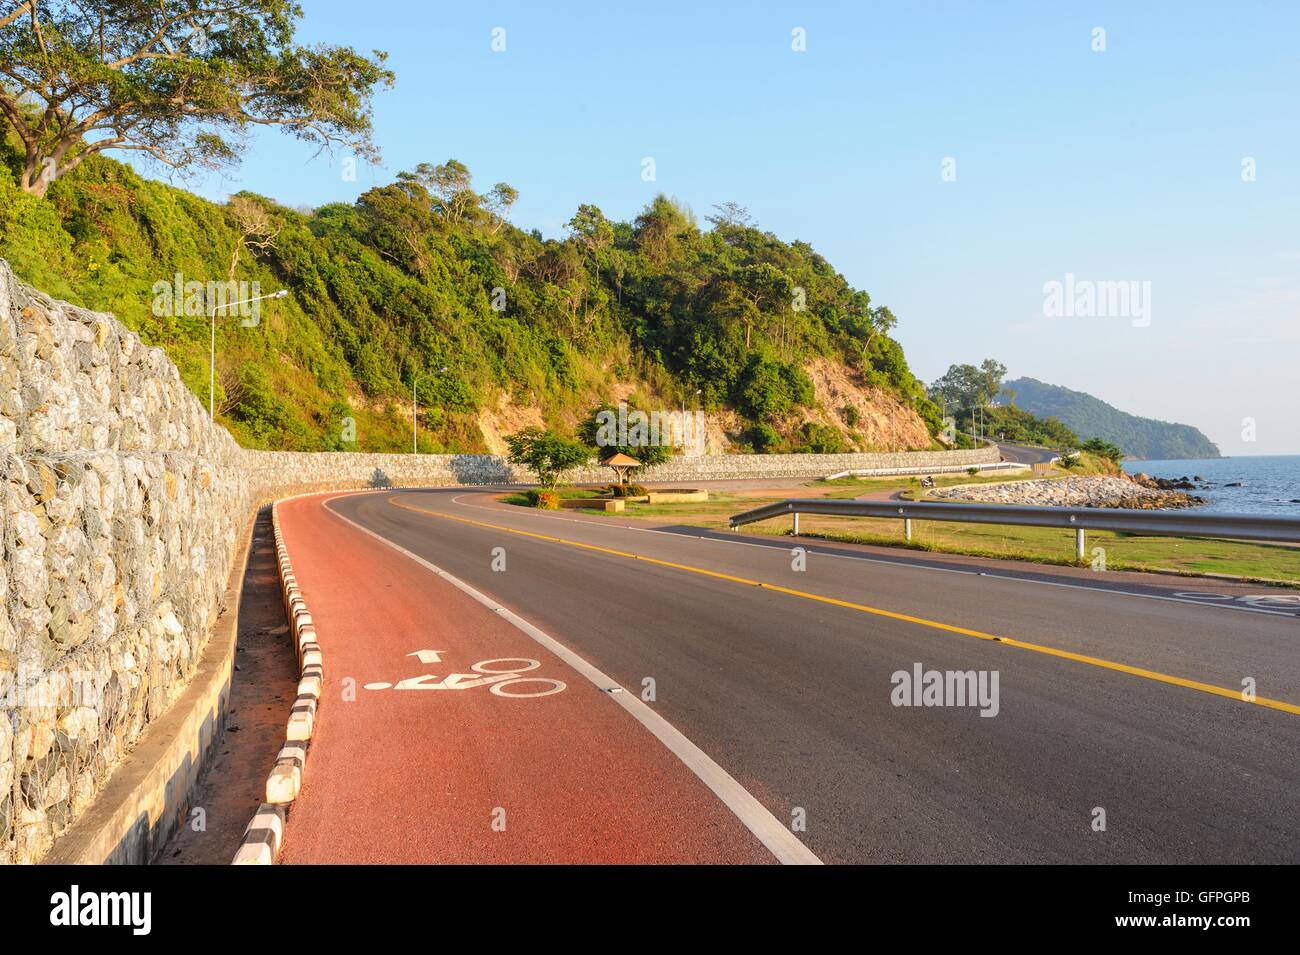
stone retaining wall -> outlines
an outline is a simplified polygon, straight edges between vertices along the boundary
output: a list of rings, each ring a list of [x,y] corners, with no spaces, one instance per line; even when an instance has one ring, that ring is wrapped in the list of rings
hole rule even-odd
[[[278,488],[286,494],[319,489],[509,483],[533,481],[533,476],[495,455],[268,452],[246,451],[247,470],[254,486]],[[725,455],[675,459],[637,474],[637,483],[666,482],[687,484],[712,480],[774,478],[806,479],[851,470],[963,466],[998,462],[999,455],[995,446],[971,450],[928,452],[813,454]],[[611,483],[615,477],[609,469],[595,465],[568,471],[564,477],[570,483]]]
[[[15,282],[6,263],[0,261],[0,510],[3,514],[0,639],[0,861],[35,862],[85,807],[146,724],[160,715],[188,683],[216,615],[239,534],[254,500],[240,449],[223,429],[209,427],[204,411],[161,351],[147,347],[114,319],[60,303]]]
[[[389,486],[426,486],[527,481],[497,456],[266,452],[242,450],[222,427],[209,425],[205,412],[161,350],[148,347],[111,317],[58,302],[15,281],[6,262],[0,264],[0,551],[0,862],[36,862],[91,800],[145,726],[165,711],[190,681],[216,617],[240,537],[253,507],[270,499],[304,491]],[[641,480],[681,483],[743,477],[807,478],[848,469],[981,463],[997,460],[996,448],[972,451],[881,454],[725,456],[675,460],[645,474]],[[607,469],[592,468],[569,475],[576,481],[609,481]]]

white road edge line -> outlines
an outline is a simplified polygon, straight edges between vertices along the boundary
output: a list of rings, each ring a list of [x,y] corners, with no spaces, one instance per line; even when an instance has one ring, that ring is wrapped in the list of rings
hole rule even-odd
[[[1288,617],[1300,616],[1293,612],[1206,602],[1198,600],[1071,583],[1066,581],[1051,581],[983,571],[929,566],[866,556],[830,553],[805,546],[808,554],[829,558],[880,564],[892,567],[958,574],[1025,584],[1035,584],[1128,597],[1174,602],[1193,606],[1212,607],[1225,610]],[[688,535],[652,528],[629,526],[605,521],[562,517],[554,515],[530,514],[528,517],[664,535],[680,539],[690,539],[740,546],[773,549],[773,545],[699,535]],[[460,507],[476,509],[501,514],[501,509],[463,502],[461,494],[453,497],[451,503]],[[422,490],[411,488],[391,490]]]
[[[321,505],[336,517],[384,544],[442,578],[497,614],[562,660],[615,701],[662,743],[714,793],[781,864],[819,865],[823,862],[744,787],[671,724],[642,701],[637,694],[628,692],[608,693],[619,684],[580,656],[526,620],[453,575],[377,533],[344,516],[328,505],[335,498],[327,498]]]

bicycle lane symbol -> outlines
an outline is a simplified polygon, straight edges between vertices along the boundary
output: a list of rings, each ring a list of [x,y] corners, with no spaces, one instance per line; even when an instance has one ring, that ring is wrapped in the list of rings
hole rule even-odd
[[[551,678],[520,675],[540,668],[540,661],[528,658],[498,658],[480,661],[471,666],[472,673],[453,673],[441,679],[431,673],[401,680],[396,683],[376,682],[364,684],[363,689],[374,691],[391,689],[398,690],[465,690],[487,685],[492,694],[506,698],[540,698],[561,692],[568,687],[565,682]],[[521,689],[524,684],[542,685],[528,691]],[[515,688],[507,692],[508,687]]]
[[[1300,595],[1280,593],[1234,595],[1215,592],[1185,591],[1173,593],[1174,597],[1186,600],[1208,603],[1237,603],[1256,608],[1300,612]]]

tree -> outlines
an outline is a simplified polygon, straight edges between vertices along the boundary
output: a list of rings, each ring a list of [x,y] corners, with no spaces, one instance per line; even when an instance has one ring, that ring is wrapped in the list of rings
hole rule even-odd
[[[504,182],[498,182],[489,192],[485,198],[485,207],[494,221],[492,233],[496,234],[506,221],[510,210],[518,199],[519,193],[515,188]]]
[[[282,224],[272,220],[265,206],[254,198],[244,193],[230,197],[229,211],[235,223],[238,238],[233,247],[228,267],[228,281],[234,281],[242,250],[246,247],[255,255],[274,249],[276,240],[282,228]]]
[[[613,227],[598,207],[590,204],[581,204],[573,218],[565,224],[575,240],[589,253],[596,264],[596,275],[599,280],[599,253],[612,244],[614,239]]]
[[[573,237],[591,252],[607,247],[612,243],[614,237],[613,228],[598,206],[583,203],[579,205],[577,212],[566,224]]]
[[[981,403],[992,401],[1000,393],[1007,371],[1006,366],[992,359],[985,359],[981,364],[977,376],[978,391],[977,400]]]
[[[731,412],[726,429],[738,438],[761,421],[753,445],[793,451],[814,440],[798,431],[817,396],[805,373],[815,365],[862,367],[855,383],[898,396],[900,422],[910,405],[937,434],[937,409],[924,399],[882,311],[806,242],[787,242],[756,228],[697,229],[688,208],[660,196],[636,222],[608,220],[594,205],[579,208],[561,238],[503,225],[508,192],[479,189],[462,162],[433,163],[347,201],[300,212],[247,192],[219,206],[130,172],[109,154],[88,161],[49,191],[54,202],[26,195],[0,171],[0,229],[15,270],[32,284],[62,291],[95,310],[114,310],[147,341],[171,349],[186,383],[200,395],[208,389],[208,328],[176,317],[139,292],[141,280],[162,276],[260,279],[295,291],[278,313],[284,318],[227,344],[229,365],[261,372],[249,394],[224,412],[235,438],[256,446],[318,450],[338,447],[338,396],[354,395],[369,450],[409,449],[411,368],[456,370],[419,378],[420,432],[449,452],[487,451],[490,438],[476,422],[477,412],[504,392],[519,407],[543,407],[557,419],[575,421],[588,409],[596,380],[635,381],[642,395],[685,396],[685,404]],[[24,150],[18,136],[0,122],[0,167],[21,170]],[[218,361],[218,400],[237,389]],[[18,1],[0,0],[0,17]],[[846,402],[831,394],[828,409]],[[1083,434],[1118,438],[1091,428]]]
[[[472,176],[467,166],[457,159],[448,159],[446,163],[437,165],[419,163],[414,170],[399,172],[398,177],[399,182],[418,185],[438,200],[439,211],[448,222],[459,223],[467,217],[472,209],[478,208],[480,200],[471,188]]]
[[[617,414],[613,409],[598,407],[592,409],[578,424],[576,436],[602,460],[619,453],[627,455],[638,460],[644,468],[666,462],[671,456],[671,447],[662,441],[675,439],[679,435],[670,435],[660,432],[661,443],[620,444],[617,440],[609,441],[608,436],[602,428],[602,413]],[[629,405],[627,413],[629,420],[639,410]],[[629,424],[629,431],[634,427],[634,422]]]
[[[0,109],[24,147],[19,186],[32,195],[43,196],[52,181],[74,170],[90,156],[111,150],[139,152],[172,169],[217,168],[236,163],[240,150],[233,143],[258,126],[276,127],[321,148],[343,147],[372,162],[379,158],[372,140],[371,96],[376,85],[391,85],[394,75],[382,66],[387,55],[377,50],[368,58],[345,46],[296,46],[293,35],[302,11],[292,0],[117,0],[86,3],[79,0],[22,0],[0,15]]]
[[[716,228],[729,229],[744,229],[752,227],[752,219],[746,208],[732,201],[719,204],[713,204],[713,208],[717,211],[712,215],[706,216],[706,220]]]
[[[897,319],[889,308],[883,306],[873,310],[871,314],[871,325],[872,333],[869,337],[869,342],[876,335],[888,336],[897,325]]]
[[[932,400],[942,404],[946,409],[950,407],[957,409],[968,407],[971,395],[975,392],[974,380],[978,370],[968,363],[961,365],[951,365],[945,374],[931,383],[927,391]]]
[[[753,326],[766,310],[784,311],[784,304],[789,302],[793,282],[780,268],[765,262],[760,264],[744,266],[731,277],[731,292],[738,307],[736,312],[745,329],[745,346],[747,350],[751,347]]]
[[[228,415],[245,401],[250,391],[242,363],[221,364],[218,371],[219,396],[215,403],[215,413],[224,416]]]
[[[676,201],[659,193],[634,222],[637,250],[651,265],[660,266],[674,258],[678,236],[694,227],[690,211]]]
[[[552,431],[531,427],[506,437],[510,463],[527,468],[537,475],[538,482],[554,490],[565,471],[586,463],[590,457],[590,450],[582,443],[561,437]]]
[[[979,407],[990,401],[1000,393],[1007,367],[991,359],[985,359],[978,368],[970,364],[952,365],[944,375],[930,386],[929,394],[932,399],[952,406],[957,410],[967,410]]]

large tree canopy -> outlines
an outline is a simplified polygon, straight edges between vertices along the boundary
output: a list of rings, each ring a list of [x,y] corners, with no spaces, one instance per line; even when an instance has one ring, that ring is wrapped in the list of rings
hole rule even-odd
[[[945,374],[930,385],[928,394],[932,400],[961,411],[984,405],[996,398],[1003,390],[1002,385],[1006,372],[1006,367],[993,359],[985,359],[978,368],[970,364],[952,365]]]
[[[342,147],[371,162],[378,157],[371,138],[371,96],[375,86],[393,82],[380,51],[367,58],[348,47],[295,45],[294,32],[302,8],[285,0],[0,0],[0,112],[14,128],[24,150],[20,188],[43,196],[51,181],[79,166],[88,156],[108,150],[134,151],[172,168],[216,168],[236,161],[239,140],[256,126],[275,126],[321,148]]]

